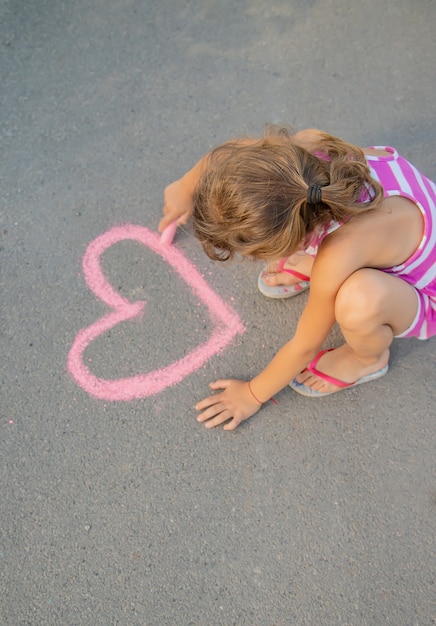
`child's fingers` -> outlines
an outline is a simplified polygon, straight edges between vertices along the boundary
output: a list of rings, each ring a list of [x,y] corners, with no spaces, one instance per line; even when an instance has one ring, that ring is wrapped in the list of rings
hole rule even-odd
[[[159,223],[158,227],[158,231],[162,233],[165,228],[174,220],[178,227],[180,225],[186,224],[190,217],[189,213],[184,213],[179,216],[175,215],[174,212],[169,213],[164,216]]]
[[[214,390],[221,390],[221,393],[216,393],[202,400],[195,405],[195,409],[202,411],[197,417],[197,421],[204,424],[207,429],[220,425],[224,425],[225,430],[234,430],[241,422],[245,418],[242,416],[240,408],[234,398],[232,400],[232,395],[239,396],[232,387],[242,382],[230,379],[219,379],[209,384],[209,387]]]
[[[176,223],[177,221],[177,225],[183,225],[187,223],[190,217],[190,213],[188,212],[184,212],[181,216],[177,218]]]
[[[220,402],[219,395],[220,394],[216,394],[203,399],[195,405],[195,409],[200,411],[216,405]]]
[[[158,227],[158,231],[161,232],[172,222],[170,221],[173,221],[171,217],[168,215],[169,216],[164,216],[159,223]]]
[[[199,410],[203,410],[204,411],[197,416],[197,421],[202,422],[206,422],[211,419],[223,414],[229,412],[223,403],[219,402],[211,405],[203,406],[203,403],[207,402],[210,399],[207,399],[195,407]],[[229,419],[230,415],[225,418]]]
[[[220,425],[228,421],[232,416],[229,410],[224,410],[214,417],[205,422],[204,425],[207,429],[210,429]]]
[[[213,382],[208,385],[212,389],[225,389],[231,384],[232,380],[228,379],[220,379],[218,380]]]

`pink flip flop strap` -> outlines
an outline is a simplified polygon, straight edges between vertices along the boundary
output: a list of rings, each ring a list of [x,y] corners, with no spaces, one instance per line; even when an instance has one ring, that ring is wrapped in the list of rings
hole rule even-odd
[[[277,269],[277,273],[279,273],[284,272],[292,275],[301,280],[306,281],[310,281],[310,277],[295,270],[287,268],[284,267],[286,262],[286,259],[281,259],[279,262]]]
[[[318,370],[316,366],[320,359],[325,353],[333,350],[333,348],[329,348],[331,349],[321,350],[315,358],[305,369],[318,376],[327,382],[328,382],[342,388],[346,388],[351,386],[356,383],[347,383],[326,374]]]

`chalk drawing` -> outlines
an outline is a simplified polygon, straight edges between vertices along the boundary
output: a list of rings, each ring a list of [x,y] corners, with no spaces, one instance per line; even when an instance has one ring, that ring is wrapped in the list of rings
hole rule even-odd
[[[113,401],[126,401],[148,397],[182,381],[185,377],[197,370],[212,357],[225,349],[236,335],[244,333],[245,329],[237,313],[214,292],[191,262],[174,246],[162,245],[159,235],[144,227],[129,224],[113,228],[98,237],[89,244],[83,259],[83,270],[85,279],[90,290],[113,310],[86,328],[79,331],[68,354],[68,371],[80,387],[96,398]],[[112,286],[103,273],[100,262],[101,255],[113,245],[124,240],[133,240],[142,244],[163,258],[188,285],[191,291],[208,309],[213,326],[210,338],[200,344],[183,357],[160,369],[126,378],[111,380],[99,378],[93,375],[84,362],[84,352],[92,341],[118,324],[143,315],[145,301],[131,302],[121,296]]]

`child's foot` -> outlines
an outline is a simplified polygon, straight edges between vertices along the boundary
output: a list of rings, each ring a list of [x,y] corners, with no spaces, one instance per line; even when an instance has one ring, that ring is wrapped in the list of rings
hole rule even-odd
[[[389,349],[385,350],[377,359],[370,362],[359,360],[348,345],[344,345],[334,350],[321,351],[311,364],[290,383],[291,388],[303,395],[314,396],[322,396],[332,394],[351,386],[374,380],[384,375],[388,371]]]
[[[313,259],[307,255],[293,255],[287,259],[283,259],[277,263],[268,265],[266,269],[260,273],[258,280],[258,287],[262,294],[271,298],[288,298],[298,294],[309,288],[310,274],[313,263]]]

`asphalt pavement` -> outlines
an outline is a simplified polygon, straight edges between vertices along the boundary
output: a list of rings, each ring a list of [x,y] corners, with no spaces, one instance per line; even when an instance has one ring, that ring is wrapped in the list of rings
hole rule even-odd
[[[208,383],[217,378],[254,376],[293,332],[307,295],[285,301],[269,301],[256,291],[257,263],[214,264],[206,258],[188,226],[178,230],[173,247],[161,254],[156,245],[163,190],[215,144],[242,134],[260,135],[266,122],[286,122],[298,129],[315,126],[362,146],[393,145],[431,178],[436,179],[435,0],[38,0],[0,0],[0,65],[1,461],[0,623],[9,626],[246,626],[427,626],[436,622],[435,559],[435,341],[395,340],[387,377],[323,399],[306,399],[286,389],[234,432],[207,430],[196,422],[194,404],[208,393]],[[339,332],[335,329],[327,344],[339,345]]]

